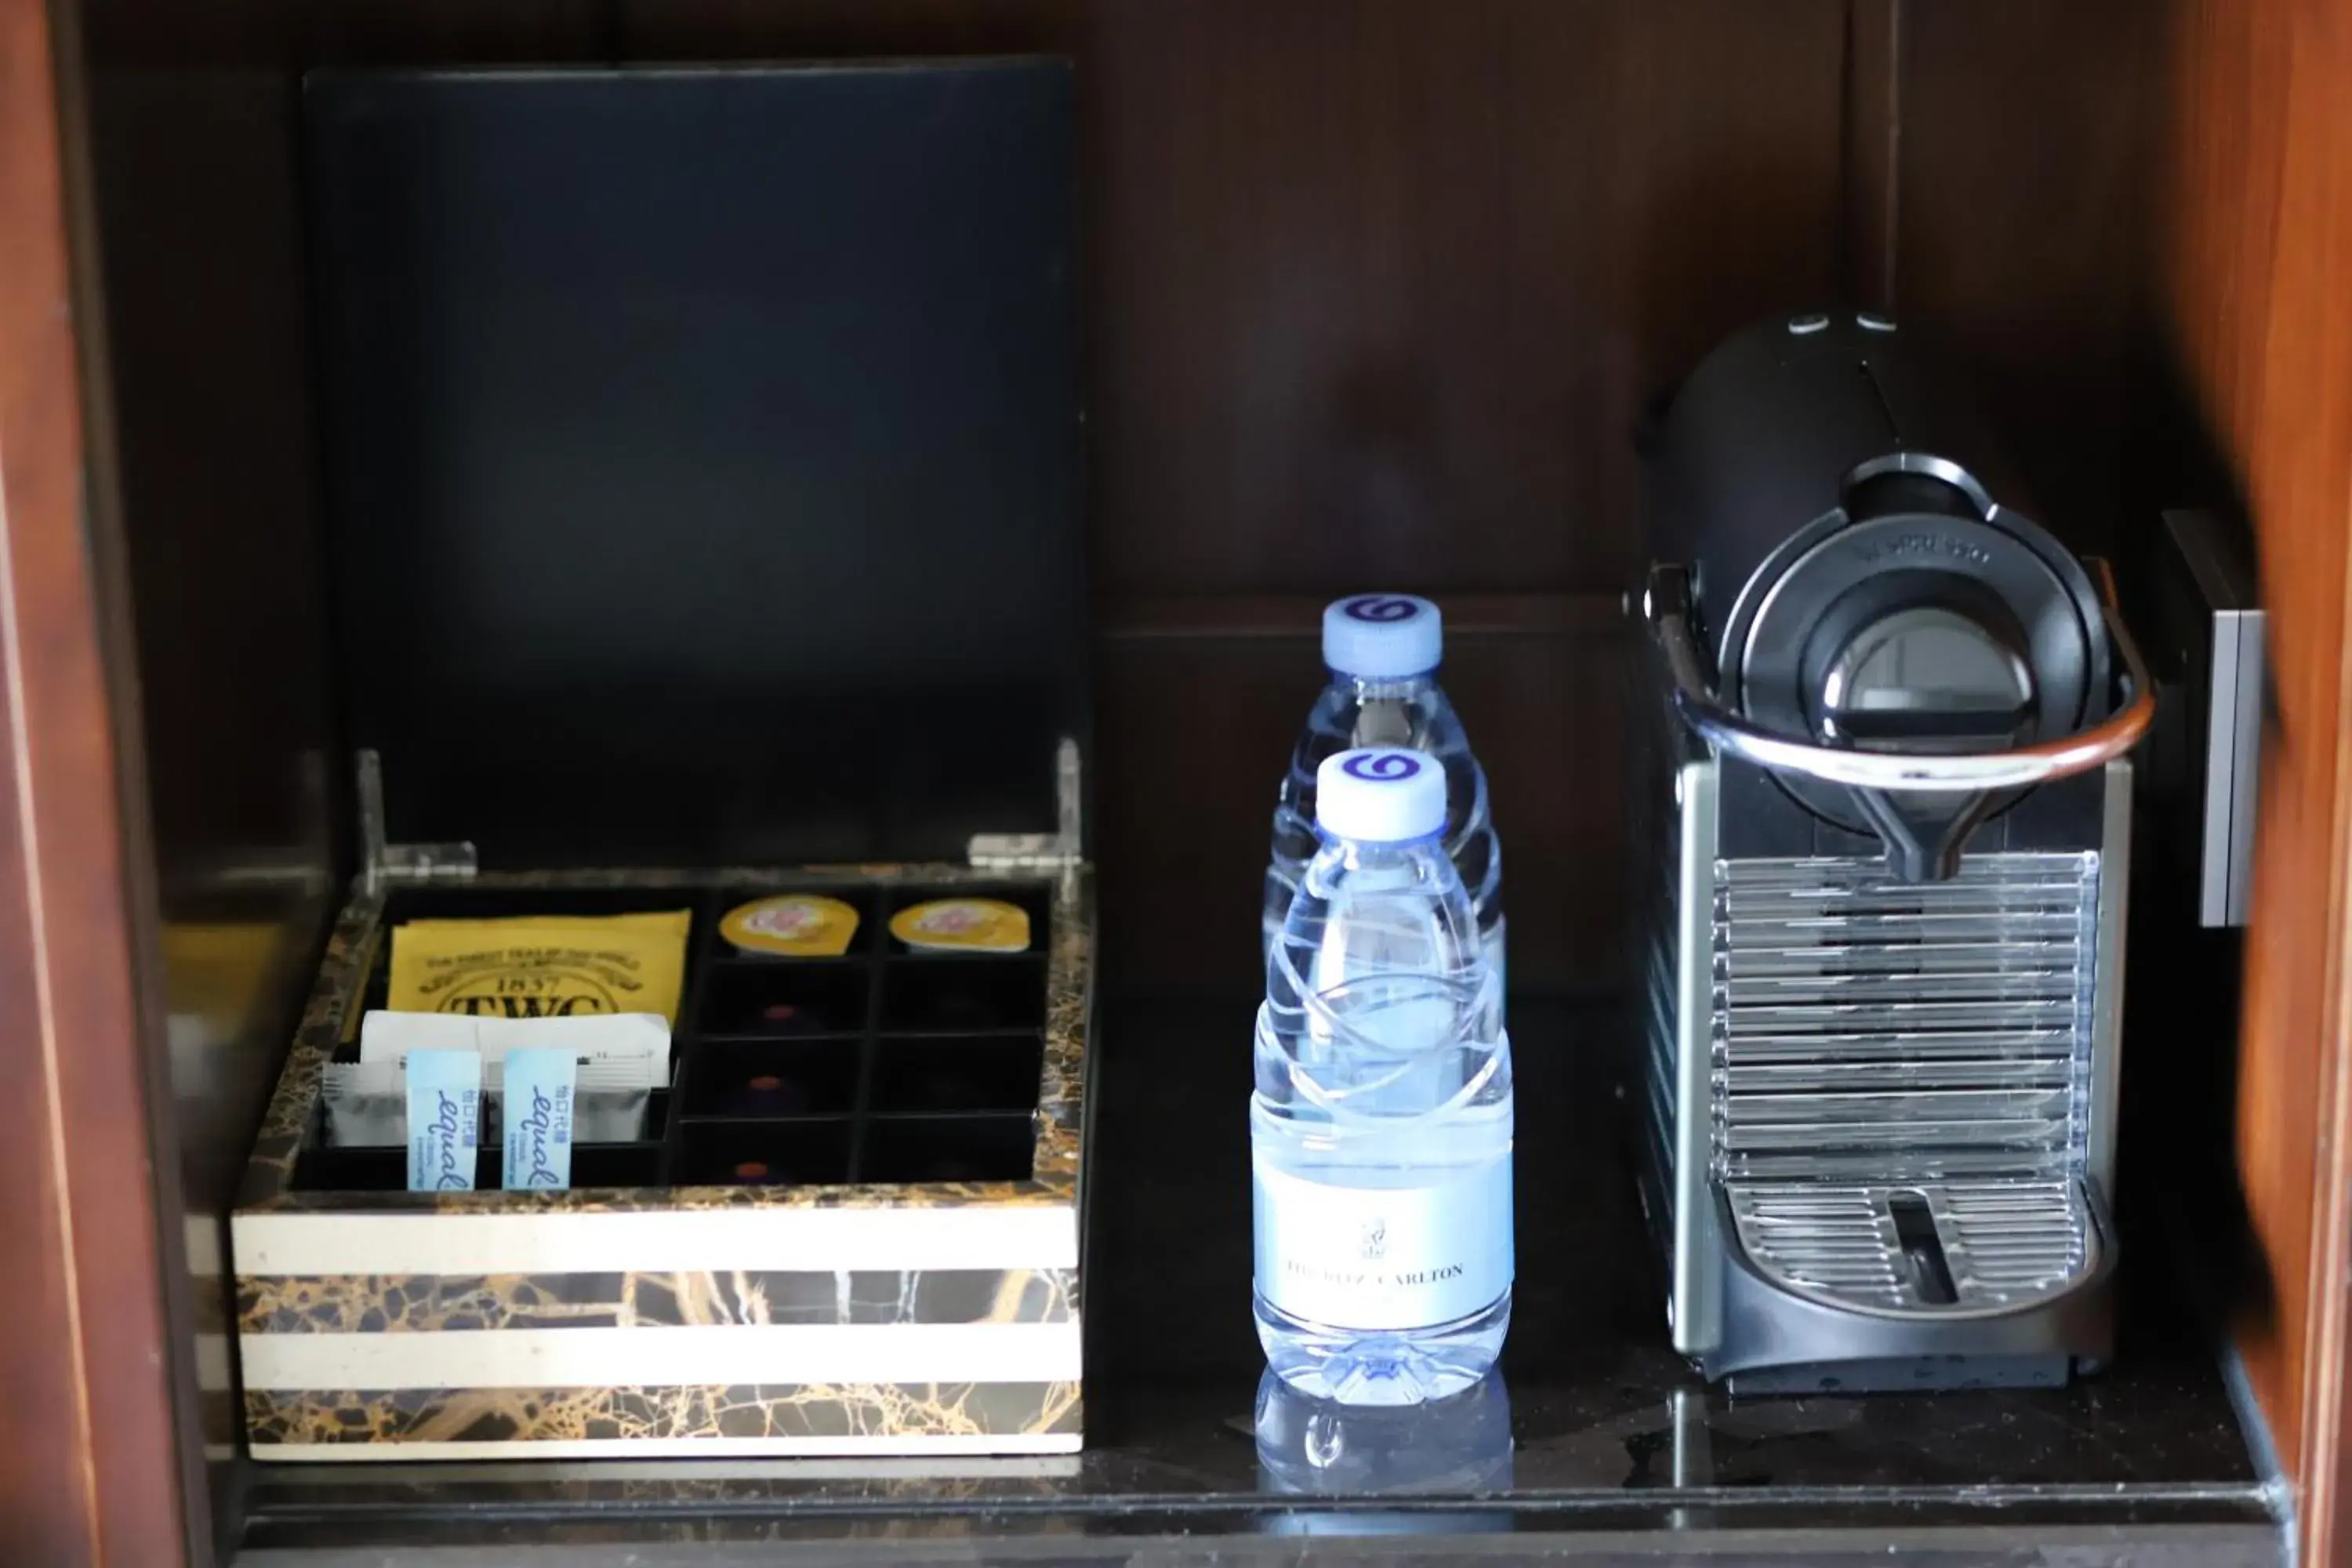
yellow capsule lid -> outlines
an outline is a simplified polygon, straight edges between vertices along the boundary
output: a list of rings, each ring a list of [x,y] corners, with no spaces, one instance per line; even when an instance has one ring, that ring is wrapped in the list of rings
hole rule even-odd
[[[928,901],[898,910],[889,921],[889,933],[908,947],[925,950],[1023,952],[1032,944],[1029,914],[1019,906],[997,900],[961,898]]]
[[[785,956],[817,957],[839,956],[846,952],[861,918],[856,907],[838,900],[808,894],[788,894],[765,898],[737,906],[723,916],[719,926],[723,938],[740,952]]]

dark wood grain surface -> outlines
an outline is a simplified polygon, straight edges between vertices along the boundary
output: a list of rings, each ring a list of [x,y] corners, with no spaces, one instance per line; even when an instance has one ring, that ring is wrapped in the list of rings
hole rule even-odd
[[[281,122],[291,98],[275,72],[149,69],[109,74],[89,110],[105,175],[91,193],[104,252],[88,259],[103,273],[114,460],[94,470],[109,479],[134,647],[126,663],[141,722],[132,784],[152,865],[145,956],[162,1049],[157,1090],[176,1150],[164,1225],[186,1244],[174,1348],[190,1371],[185,1426],[212,1483],[201,1491],[221,1532],[236,1529],[236,1414],[226,1214],[283,1053],[331,889],[330,788],[345,787],[331,734],[304,315],[285,303],[299,288],[300,239]]]
[[[83,437],[55,43],[40,4],[0,3],[0,232],[8,242],[0,276],[0,723],[6,745],[0,795],[0,1269],[18,1293],[0,1357],[0,1399],[9,1414],[0,1465],[0,1526],[10,1562],[170,1563],[185,1552],[179,1425],[165,1338],[164,1271],[177,1244],[160,1231],[146,1056],[139,1028],[115,732],[100,630],[104,595],[84,530]]]
[[[1095,245],[1104,374],[1098,376],[1099,579],[1110,594],[1341,593],[1364,583],[1442,591],[1616,593],[1633,581],[1642,486],[1630,437],[1644,401],[1735,323],[1831,289],[1834,266],[1840,6],[1559,4],[1228,4],[1128,6],[1108,13],[1093,79],[1107,158]]]
[[[1901,151],[1907,13],[1913,0],[1853,0],[1846,7],[1843,58],[1843,215],[1844,225],[1843,294],[1852,304],[1890,314],[1900,307],[1895,289],[1901,233]]]
[[[2352,1202],[2351,1019],[2346,1015],[2347,868],[2352,866],[2352,774],[2345,662],[2347,571],[2352,563],[2352,16],[2343,5],[2288,0],[2229,5],[2181,0],[2169,7],[2157,249],[2168,344],[2194,392],[2197,408],[2239,488],[2257,539],[2272,679],[2237,1081],[2237,1167],[2262,1265],[2240,1312],[2240,1346],[2302,1505],[2305,1562],[2340,1563],[2352,1546],[2345,1523],[2347,1202]]]
[[[2147,338],[2149,84],[2160,16],[2139,0],[2084,0],[2058,6],[2021,0],[1958,4],[1908,0],[1901,5],[1900,210],[1895,220],[1898,299],[1903,315],[1979,379],[2033,490],[2040,519],[2079,551],[2112,553],[2126,530],[2154,531],[2155,510],[2124,519],[2133,382]]]

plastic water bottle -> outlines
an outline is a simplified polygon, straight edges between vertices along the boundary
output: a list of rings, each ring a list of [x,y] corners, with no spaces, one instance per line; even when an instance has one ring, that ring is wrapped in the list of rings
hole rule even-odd
[[[1273,1372],[1307,1395],[1353,1405],[1410,1405],[1465,1391],[1494,1366],[1507,1330],[1512,1272],[1512,1074],[1496,976],[1483,960],[1470,899],[1443,842],[1448,777],[1434,757],[1395,748],[1344,751],[1324,761],[1318,776],[1318,844],[1275,944],[1256,1034],[1253,1130],[1256,1323]]]
[[[1443,650],[1443,617],[1437,605],[1423,597],[1371,593],[1335,601],[1323,613],[1323,653],[1331,679],[1307,719],[1277,800],[1262,923],[1262,944],[1269,951],[1296,895],[1300,875],[1318,847],[1315,829],[1318,770],[1328,756],[1351,747],[1398,746],[1433,755],[1446,773],[1449,805],[1444,843],[1470,893],[1486,962],[1500,981],[1506,973],[1500,850],[1490,816],[1486,783],[1454,709],[1435,679]]]

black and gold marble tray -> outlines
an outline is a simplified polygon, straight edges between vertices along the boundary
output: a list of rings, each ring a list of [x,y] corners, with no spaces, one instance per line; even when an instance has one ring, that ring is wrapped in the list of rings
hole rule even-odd
[[[1080,1447],[1080,1178],[1092,973],[1092,902],[1087,872],[1024,878],[952,864],[773,871],[502,873],[358,889],[341,914],[252,1156],[232,1228],[246,1431],[257,1458],[314,1459],[782,1454],[1047,1453]],[[427,915],[599,912],[683,907],[696,912],[669,1089],[657,1093],[641,1140],[575,1147],[573,1190],[551,1194],[500,1192],[488,1139],[477,1191],[415,1194],[404,1190],[404,1150],[333,1147],[322,1138],[321,1068],[354,1054],[358,1015],[381,999],[387,931],[401,921]],[[717,937],[718,914],[744,899],[803,889],[849,900],[862,913],[852,952],[837,961],[742,957]],[[887,933],[889,912],[943,891],[1005,898],[1030,910],[1034,942],[1025,954],[966,956],[905,952]]]

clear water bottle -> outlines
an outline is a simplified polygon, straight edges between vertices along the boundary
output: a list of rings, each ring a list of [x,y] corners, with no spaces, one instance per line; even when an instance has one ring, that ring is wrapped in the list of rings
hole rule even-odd
[[[1395,748],[1344,751],[1324,761],[1318,776],[1318,844],[1275,944],[1256,1032],[1253,1127],[1256,1322],[1272,1370],[1304,1394],[1354,1405],[1411,1405],[1465,1391],[1494,1366],[1507,1330],[1512,1269],[1512,1077],[1496,976],[1484,961],[1470,898],[1443,843],[1448,776],[1433,756]]]
[[[1330,604],[1323,616],[1323,652],[1330,680],[1307,718],[1276,803],[1262,922],[1262,943],[1268,952],[1297,892],[1300,876],[1318,847],[1315,827],[1318,768],[1331,754],[1354,747],[1404,747],[1435,757],[1446,773],[1449,806],[1444,843],[1470,893],[1487,963],[1500,980],[1506,973],[1500,850],[1489,813],[1487,784],[1453,707],[1435,679],[1443,651],[1442,615],[1435,604],[1412,595],[1357,595]]]

